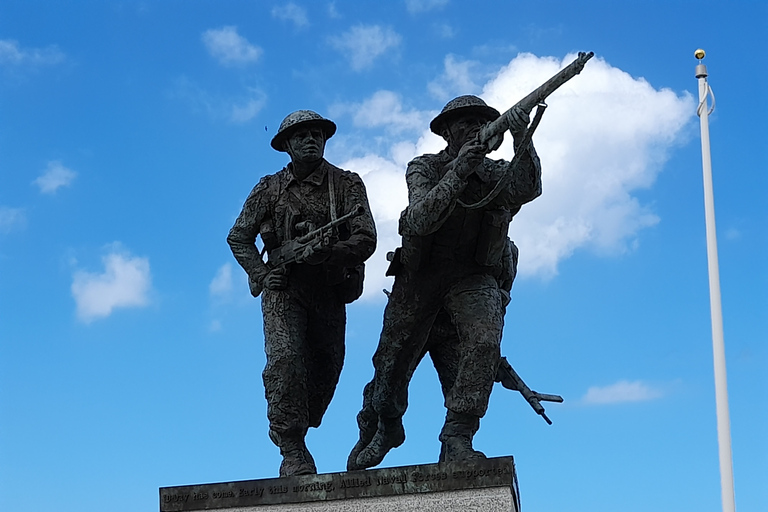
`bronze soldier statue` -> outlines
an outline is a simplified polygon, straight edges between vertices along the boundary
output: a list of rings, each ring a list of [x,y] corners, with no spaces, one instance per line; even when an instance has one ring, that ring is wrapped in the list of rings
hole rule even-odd
[[[336,124],[309,110],[299,110],[285,117],[271,143],[272,148],[290,154],[291,162],[279,172],[263,177],[249,195],[227,239],[235,257],[248,275],[251,295],[262,295],[266,360],[263,379],[268,407],[269,437],[279,447],[283,460],[280,467],[280,476],[317,473],[315,463],[305,444],[305,436],[309,427],[318,427],[334,393],[343,364],[346,314],[345,304],[357,299],[362,292],[363,263],[376,249],[376,233],[363,182],[357,174],[337,168],[323,158],[326,141],[335,134]],[[265,248],[261,252],[255,244],[258,235]]]
[[[374,360],[375,378],[365,387],[363,408],[358,415],[360,438],[348,458],[348,470],[377,466],[389,450],[400,445],[406,439],[401,419],[407,407],[407,386],[418,361],[429,351],[438,372],[445,397],[446,419],[439,437],[441,443],[440,462],[484,457],[471,443],[485,412],[499,365],[504,311],[516,265],[516,249],[507,238],[508,224],[523,205],[541,194],[541,167],[533,145],[524,134],[530,118],[525,110],[515,107],[506,112],[504,122],[515,139],[518,156],[511,162],[486,158],[488,147],[479,142],[480,129],[501,115],[477,96],[461,96],[449,102],[429,127],[448,142],[441,153],[422,155],[409,163],[406,175],[410,203],[399,219],[403,246],[395,253],[390,270],[396,277],[384,314],[383,328]]]

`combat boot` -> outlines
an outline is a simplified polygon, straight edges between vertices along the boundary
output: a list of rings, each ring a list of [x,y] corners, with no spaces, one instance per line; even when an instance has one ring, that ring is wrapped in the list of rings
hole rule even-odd
[[[357,416],[357,421],[359,429],[359,439],[348,456],[347,465],[347,471],[352,471],[366,468],[358,465],[357,460],[358,456],[371,442],[377,432],[378,416],[372,407],[364,407]]]
[[[440,462],[446,462],[477,459],[486,459],[485,454],[473,448],[472,443],[473,438],[479,427],[479,417],[474,415],[462,413],[457,413],[448,409],[446,416],[446,422],[440,434],[439,438],[441,442]]]
[[[313,458],[306,446],[303,435],[294,435],[278,434],[270,429],[269,434],[270,439],[279,447],[283,460],[280,466],[279,476],[283,477],[287,476],[300,475],[317,474],[316,466]]]
[[[356,469],[366,469],[377,465],[381,463],[386,455],[391,449],[402,445],[405,439],[405,434],[401,418],[379,418],[378,427],[376,432],[369,444],[360,452],[356,459]]]

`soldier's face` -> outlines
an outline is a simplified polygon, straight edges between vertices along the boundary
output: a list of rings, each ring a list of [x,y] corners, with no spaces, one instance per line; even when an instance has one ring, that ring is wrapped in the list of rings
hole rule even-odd
[[[325,142],[325,136],[323,131],[318,127],[309,126],[305,128],[300,128],[293,132],[287,140],[286,149],[294,162],[303,163],[313,163],[323,158]]]
[[[486,123],[484,119],[472,116],[462,116],[449,121],[448,124],[448,128],[449,134],[452,140],[462,145],[476,136],[483,125]]]

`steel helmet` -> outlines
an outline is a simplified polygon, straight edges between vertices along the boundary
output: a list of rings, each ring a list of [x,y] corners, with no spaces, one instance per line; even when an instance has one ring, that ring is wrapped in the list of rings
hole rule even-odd
[[[336,131],[336,126],[334,122],[324,118],[315,112],[310,110],[299,110],[288,114],[281,123],[276,134],[271,141],[271,145],[275,150],[283,152],[285,151],[283,144],[298,127],[311,124],[320,126],[326,136],[326,140],[332,137]]]
[[[451,118],[455,116],[466,115],[470,114],[492,121],[498,118],[500,114],[497,110],[489,106],[479,97],[472,95],[462,95],[448,102],[444,107],[438,116],[433,119],[430,124],[431,131],[436,134],[441,135],[440,131],[443,125]]]

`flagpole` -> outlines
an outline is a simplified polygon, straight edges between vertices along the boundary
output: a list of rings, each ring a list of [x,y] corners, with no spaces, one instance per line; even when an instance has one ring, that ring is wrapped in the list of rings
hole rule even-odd
[[[735,512],[735,502],[728,398],[723,327],[715,219],[708,117],[714,109],[714,96],[707,82],[707,70],[702,61],[705,55],[704,50],[699,49],[694,53],[699,62],[696,68],[696,78],[698,79],[699,103],[697,114],[700,118],[704,190],[706,231],[713,347],[717,422],[722,506],[723,512]],[[708,108],[707,97],[712,96],[712,107]]]

